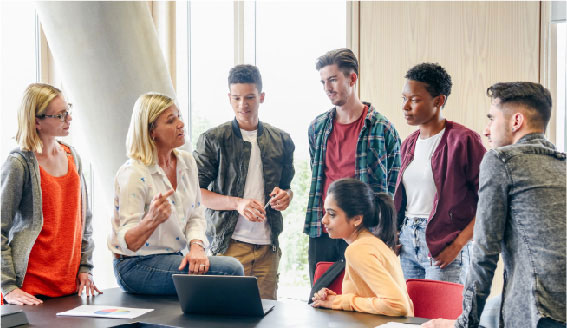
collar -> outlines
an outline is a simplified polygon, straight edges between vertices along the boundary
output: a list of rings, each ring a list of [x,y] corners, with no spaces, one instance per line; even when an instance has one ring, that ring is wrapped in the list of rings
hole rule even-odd
[[[243,139],[238,122],[236,119],[237,118],[234,118],[231,125],[232,127],[233,132],[238,138]],[[257,129],[257,136],[259,137],[262,135],[264,130],[263,124],[259,119]]]
[[[516,143],[518,144],[522,144],[529,143],[535,140],[546,140],[544,134],[542,133],[529,133],[531,134],[527,134],[520,138]]]
[[[376,118],[374,114],[375,109],[374,108],[369,102],[362,101],[363,104],[368,107],[367,116],[366,114],[365,121],[365,127],[370,128],[372,124],[376,121]],[[333,122],[336,114],[336,107],[334,107],[328,112],[327,117],[330,122]]]

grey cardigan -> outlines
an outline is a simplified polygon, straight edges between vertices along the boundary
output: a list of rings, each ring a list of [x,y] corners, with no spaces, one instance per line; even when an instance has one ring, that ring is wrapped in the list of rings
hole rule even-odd
[[[11,152],[2,167],[1,180],[1,277],[1,288],[3,296],[17,288],[21,288],[27,270],[29,255],[37,237],[42,229],[43,224],[41,183],[39,165],[33,151],[23,151],[18,148]],[[92,216],[89,206],[80,157],[71,146],[61,143],[69,147],[79,174],[81,183],[81,202],[82,232],[80,272],[90,273],[93,267],[92,257],[94,248],[94,242],[92,238]]]

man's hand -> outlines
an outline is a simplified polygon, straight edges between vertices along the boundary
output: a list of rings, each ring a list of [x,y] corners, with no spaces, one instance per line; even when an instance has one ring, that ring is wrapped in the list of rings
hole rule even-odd
[[[4,294],[4,299],[8,304],[17,305],[38,305],[43,303],[42,300],[36,298],[35,296],[28,293],[19,288],[17,288],[12,291],[5,295]]]
[[[238,213],[242,215],[250,221],[255,222],[263,222],[265,219],[265,211],[263,206],[265,206],[256,200],[246,199],[239,199],[237,205]]]
[[[82,272],[84,273],[79,273],[77,276],[77,288],[78,296],[81,296],[84,288],[86,292],[87,297],[93,295],[91,296],[95,296],[95,291],[99,293],[99,295],[103,293],[95,286],[92,275],[88,273]]]
[[[290,189],[288,193],[288,191],[280,189],[279,187],[275,187],[271,193],[270,194],[271,197],[270,202],[270,206],[274,209],[278,211],[282,211],[286,209],[289,205],[292,198],[292,193]]]
[[[194,274],[204,274],[208,271],[210,267],[210,263],[208,257],[206,256],[204,248],[196,244],[190,244],[190,250],[185,256],[182,260],[178,269],[181,270],[188,264],[189,264],[188,272]]]
[[[427,322],[421,325],[422,327],[429,328],[453,328],[456,321],[457,320],[439,319],[435,319]]]
[[[444,248],[438,256],[434,258],[436,260],[435,265],[441,267],[439,268],[443,269],[452,263],[457,257],[464,246],[464,245],[457,244],[456,239],[454,242]]]
[[[322,288],[321,290],[314,294],[313,299],[312,297],[313,303],[310,305],[314,307],[332,308],[332,306],[335,296],[336,298],[336,293],[331,290],[327,288]]]

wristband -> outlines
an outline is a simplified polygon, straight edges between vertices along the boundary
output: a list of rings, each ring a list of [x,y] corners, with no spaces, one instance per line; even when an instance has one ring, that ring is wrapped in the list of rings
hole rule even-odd
[[[205,249],[205,245],[202,241],[198,240],[195,240],[190,242],[190,246],[194,244],[195,244],[202,247],[204,249]]]

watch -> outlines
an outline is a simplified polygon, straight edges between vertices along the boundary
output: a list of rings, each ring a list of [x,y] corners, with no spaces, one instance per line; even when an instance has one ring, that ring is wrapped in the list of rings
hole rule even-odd
[[[190,246],[194,244],[195,244],[202,247],[204,250],[205,248],[205,244],[200,240],[194,240],[190,242]]]

